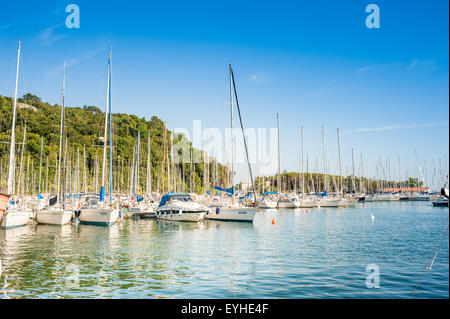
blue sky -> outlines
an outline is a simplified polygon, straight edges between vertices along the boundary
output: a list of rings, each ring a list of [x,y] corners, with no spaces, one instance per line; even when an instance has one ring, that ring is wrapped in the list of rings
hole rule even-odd
[[[200,119],[203,127],[225,128],[228,112],[225,103],[228,97],[228,62],[233,62],[245,127],[275,127],[275,113],[280,113],[282,169],[291,170],[298,168],[299,144],[299,127],[303,125],[305,133],[305,150],[311,158],[319,155],[319,170],[322,165],[321,125],[325,127],[327,147],[331,166],[334,170],[337,150],[336,127],[342,131],[343,172],[350,164],[352,146],[357,156],[362,153],[369,175],[374,176],[377,158],[385,162],[388,155],[395,164],[401,156],[403,170],[415,171],[414,148],[421,162],[431,169],[433,160],[448,158],[449,108],[448,74],[449,38],[448,1],[347,1],[343,3],[336,1],[133,1],[15,1],[0,2],[0,94],[11,96],[13,92],[17,39],[22,38],[23,48],[19,89],[20,93],[31,92],[52,103],[60,103],[61,68],[64,61],[68,62],[66,103],[70,106],[96,105],[104,109],[106,85],[106,59],[109,46],[113,47],[113,111],[135,114],[149,118],[154,114],[166,121],[170,128],[182,127],[191,128],[193,120]],[[375,2],[380,8],[381,29],[367,29],[365,6]],[[72,2],[80,7],[80,29],[65,28],[65,8]]]

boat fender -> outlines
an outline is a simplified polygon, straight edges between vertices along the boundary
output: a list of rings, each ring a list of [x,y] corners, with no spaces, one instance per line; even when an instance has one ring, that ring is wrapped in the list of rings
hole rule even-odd
[[[220,213],[220,209],[218,206],[216,209],[216,214],[219,214]]]
[[[119,218],[122,218],[122,212],[123,211],[119,210]]]
[[[178,212],[178,213],[181,217],[182,214],[182,212],[181,208]]]

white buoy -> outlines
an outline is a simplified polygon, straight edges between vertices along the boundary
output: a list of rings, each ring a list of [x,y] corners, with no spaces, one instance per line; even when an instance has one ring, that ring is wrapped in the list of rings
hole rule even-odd
[[[373,222],[375,218],[373,214],[371,214],[371,219]]]

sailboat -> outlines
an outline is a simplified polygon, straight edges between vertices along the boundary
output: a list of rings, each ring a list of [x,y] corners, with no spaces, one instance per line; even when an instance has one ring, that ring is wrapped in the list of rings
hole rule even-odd
[[[232,188],[232,202],[228,204],[213,203],[210,207],[209,211],[205,216],[206,219],[228,221],[238,221],[253,222],[256,212],[257,203],[256,202],[256,195],[252,173],[248,157],[248,152],[242,121],[233,72],[232,65],[229,65],[230,87],[230,100],[231,122],[231,150],[232,166],[231,170]],[[255,207],[248,207],[238,203],[235,199],[236,191],[235,193],[234,168],[234,137],[233,130],[234,126],[233,109],[233,92],[236,100],[236,104],[238,111],[243,138],[247,158],[247,162],[249,170],[255,203]]]
[[[109,226],[115,223],[119,215],[119,209],[114,207],[113,208],[112,191],[113,187],[112,170],[112,140],[111,107],[110,103],[111,99],[111,51],[108,57],[107,95],[105,117],[105,127],[103,160],[102,179],[102,184],[99,199],[96,197],[87,197],[85,202],[80,209],[78,216],[80,223],[104,226]],[[106,168],[106,155],[107,141],[108,119],[109,118],[110,165],[109,197],[109,205],[105,204],[104,191]]]
[[[63,165],[61,196],[58,195],[59,199],[59,203],[55,205],[51,205],[52,203],[37,211],[36,214],[36,219],[38,224],[59,225],[63,225],[67,224],[71,221],[73,212],[65,206],[65,165]],[[62,137],[60,140],[62,151],[60,155],[60,159],[64,158],[65,150],[65,132],[64,121],[65,117],[64,113],[65,105],[64,99],[65,91],[65,64],[64,66],[62,96],[61,119],[61,131]],[[38,195],[40,197],[40,190]]]
[[[317,202],[315,198],[310,196],[305,196],[305,191],[304,186],[305,182],[304,181],[304,170],[303,172],[304,166],[304,140],[303,127],[301,127],[301,164],[302,184],[302,196],[300,202],[300,207],[303,208],[312,208],[317,206]]]
[[[139,185],[138,181],[139,177],[139,160],[140,132],[138,131],[136,150],[134,165],[132,182],[131,189],[132,189],[131,200],[127,201],[126,210],[123,214],[124,218],[130,218],[134,216],[141,218],[156,218],[156,214],[154,208],[155,204],[151,203],[150,200],[144,201],[144,198],[138,195],[139,189],[136,189],[136,184]],[[149,141],[148,150],[147,176],[147,180],[150,163],[150,134],[148,140]],[[149,189],[149,179],[147,181],[147,188],[149,196],[151,196]]]
[[[300,206],[300,203],[295,196],[286,195],[282,193],[281,169],[280,160],[280,136],[279,131],[280,133],[279,120],[279,113],[276,114],[277,120],[277,137],[278,159],[278,168],[277,181],[277,185],[278,195],[279,193],[277,204],[277,208],[296,208]]]
[[[11,141],[9,163],[9,169],[7,187],[7,193],[0,193],[0,219],[1,227],[6,229],[23,226],[27,225],[30,219],[31,211],[28,211],[19,207],[15,201],[10,199],[11,195],[14,191],[15,166],[15,131],[16,117],[17,95],[18,83],[19,67],[21,43],[19,39],[18,47],[15,89],[14,93],[13,112],[11,136]]]
[[[264,192],[265,184],[265,179],[263,170],[265,161],[264,160],[264,143],[262,140],[261,147],[261,161],[262,159],[261,168],[261,177],[262,183],[261,181],[262,187],[260,194],[261,192],[261,197],[259,201],[258,202],[258,207],[261,209],[273,209],[277,207],[277,201],[272,195],[276,193],[272,192]]]
[[[339,197],[330,197],[328,194],[328,176],[327,163],[327,159],[325,147],[325,137],[324,128],[322,125],[322,135],[323,157],[324,165],[323,163],[324,175],[324,190],[323,194],[317,204],[321,207],[339,207],[339,204],[341,200]]]

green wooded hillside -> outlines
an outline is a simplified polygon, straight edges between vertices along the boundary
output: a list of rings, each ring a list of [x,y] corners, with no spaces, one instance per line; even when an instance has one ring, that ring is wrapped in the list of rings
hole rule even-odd
[[[43,154],[41,180],[41,193],[50,192],[56,190],[60,131],[61,106],[48,104],[33,94],[26,94],[18,100],[16,127],[16,171],[15,194],[37,194],[39,175],[39,160],[41,137],[43,138]],[[112,115],[113,129],[113,145],[114,191],[124,193],[129,192],[133,174],[134,153],[138,132],[140,133],[139,170],[139,191],[145,193],[147,189],[147,173],[148,133],[151,137],[151,181],[152,191],[168,192],[168,168],[170,140],[170,131],[165,131],[165,123],[154,115],[150,120],[133,115],[118,113]],[[71,193],[76,185],[78,191],[83,192],[85,183],[89,193],[99,191],[101,181],[103,156],[103,141],[105,113],[97,107],[86,105],[82,107],[65,107],[66,142],[67,140],[66,165],[67,169],[66,180],[72,187]],[[191,174],[190,160],[184,164],[174,164],[170,171],[171,190],[200,192],[205,190],[203,186],[214,183],[214,165],[211,158],[208,165],[201,163],[194,163]],[[6,185],[10,143],[13,98],[0,96],[0,182],[2,187]],[[226,187],[227,167],[217,164],[216,169],[216,184]],[[174,143],[181,142],[184,147],[190,148],[190,142],[181,135],[174,136]],[[26,140],[22,155],[22,142],[26,125]],[[199,150],[193,150],[194,156],[203,156]],[[84,147],[86,151],[86,165],[84,165]],[[86,166],[86,175],[83,171]]]

